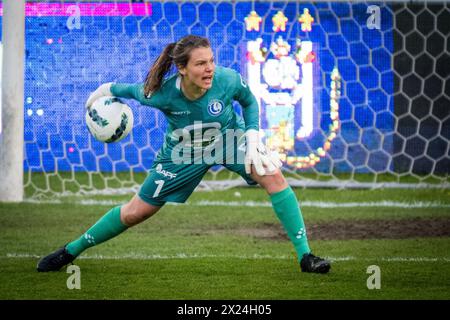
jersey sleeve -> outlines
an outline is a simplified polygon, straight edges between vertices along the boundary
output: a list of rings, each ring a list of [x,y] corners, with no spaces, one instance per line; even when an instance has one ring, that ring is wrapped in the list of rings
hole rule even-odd
[[[251,91],[248,85],[239,73],[234,72],[234,94],[233,98],[240,103],[243,109],[243,116],[245,124],[245,130],[254,129],[259,131],[259,106],[255,97]]]
[[[144,83],[138,84],[114,83],[111,87],[111,93],[115,96],[121,98],[138,100],[137,101],[144,105],[147,105],[158,109],[162,109],[160,102],[159,104],[158,94],[154,94],[149,98],[146,97],[144,93]]]

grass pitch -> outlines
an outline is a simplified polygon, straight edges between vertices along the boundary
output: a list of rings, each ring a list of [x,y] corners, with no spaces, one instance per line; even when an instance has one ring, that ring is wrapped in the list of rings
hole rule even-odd
[[[0,203],[0,299],[332,299],[450,299],[450,236],[437,236],[398,238],[393,235],[392,239],[372,237],[361,239],[320,240],[311,233],[310,245],[316,255],[332,259],[332,270],[328,275],[301,274],[292,245],[286,238],[278,236],[280,230],[279,223],[262,189],[241,188],[217,192],[196,192],[185,205],[168,205],[152,218],[109,241],[86,251],[74,262],[81,270],[81,289],[68,290],[66,267],[59,272],[39,273],[34,270],[38,259],[80,235],[114,205],[125,203],[130,196],[103,196],[63,199],[58,199],[58,203],[32,202],[17,204]],[[345,221],[350,224],[354,221],[394,220],[421,218],[449,220],[450,216],[450,190],[367,190],[297,189],[306,225]],[[379,265],[381,289],[369,290],[367,268],[372,265]]]

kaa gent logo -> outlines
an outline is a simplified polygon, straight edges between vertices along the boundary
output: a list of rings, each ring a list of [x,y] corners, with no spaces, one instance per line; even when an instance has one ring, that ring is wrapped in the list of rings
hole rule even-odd
[[[71,265],[67,267],[67,273],[71,274],[68,278],[66,284],[68,289],[72,290],[73,289],[81,289],[81,274],[79,266],[75,265]]]
[[[219,100],[216,99],[209,101],[208,105],[207,110],[208,108],[208,113],[212,116],[216,116],[220,115],[223,110],[224,106],[223,102]]]

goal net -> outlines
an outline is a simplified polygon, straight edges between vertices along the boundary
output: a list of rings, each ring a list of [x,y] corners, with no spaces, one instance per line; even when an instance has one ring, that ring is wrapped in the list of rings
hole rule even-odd
[[[166,45],[190,33],[210,38],[217,64],[238,70],[247,81],[260,105],[260,127],[268,146],[278,151],[283,159],[283,170],[291,185],[349,188],[399,187],[406,188],[429,187],[449,188],[450,90],[450,3],[347,1],[328,2],[280,1],[111,1],[27,1],[25,18],[24,185],[27,198],[68,194],[134,192],[144,180],[163,141],[167,124],[162,112],[127,101],[133,110],[135,121],[132,133],[119,143],[104,144],[95,140],[89,133],[84,120],[84,104],[90,93],[104,82],[143,82],[152,63]],[[205,189],[225,188],[245,184],[241,178],[217,165],[212,168],[199,187]]]

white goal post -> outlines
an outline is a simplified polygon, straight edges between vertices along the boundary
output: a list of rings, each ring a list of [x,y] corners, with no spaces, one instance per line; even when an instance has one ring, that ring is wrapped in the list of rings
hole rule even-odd
[[[23,151],[24,141],[24,118],[23,114],[24,106],[24,46],[25,24],[25,0],[3,0],[2,38],[3,54],[1,80],[1,105],[2,111],[0,114],[1,119],[0,142],[0,175],[1,179],[0,188],[0,201],[18,202],[23,200],[24,191],[23,184],[23,161],[24,155]]]

